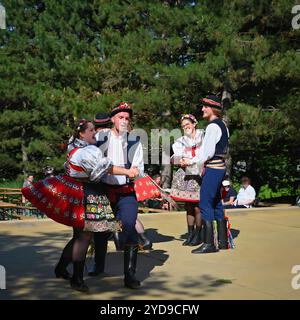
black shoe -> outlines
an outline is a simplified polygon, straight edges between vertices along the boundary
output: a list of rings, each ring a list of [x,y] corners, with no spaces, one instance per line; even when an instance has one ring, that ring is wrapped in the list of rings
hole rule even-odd
[[[228,249],[229,247],[228,237],[227,220],[223,219],[225,220],[217,220],[217,225],[218,239],[219,249],[224,250]]]
[[[202,226],[200,227],[196,227],[195,231],[194,231],[192,240],[190,241],[189,246],[195,246],[199,245],[203,242],[202,239]]]
[[[184,246],[190,245],[191,240],[192,241],[194,233],[193,234],[194,230],[194,226],[188,226],[188,235],[187,239],[181,244]]]
[[[141,287],[141,282],[135,278],[136,269],[137,257],[138,250],[137,246],[125,246],[124,255],[124,276],[125,274],[124,281],[124,285],[129,288],[133,289],[137,289]]]
[[[70,280],[71,278],[71,276],[67,270],[68,269],[66,269],[69,263],[70,262],[62,257],[61,256],[60,260],[56,266],[54,271],[55,273],[56,278],[61,278],[66,280]]]
[[[91,271],[87,273],[89,274],[87,275],[94,277],[104,273],[104,268],[103,270],[102,266],[99,266],[96,264],[95,263]]]
[[[206,253],[211,253],[219,251],[216,249],[215,245],[214,245],[203,243],[199,248],[192,250],[192,253],[198,254],[201,253],[199,254]]]
[[[148,250],[152,249],[152,245],[153,245],[152,241],[148,238],[146,237],[145,233],[142,233],[138,234],[139,239],[139,243],[142,249],[144,250]]]
[[[198,254],[209,253],[217,252],[219,250],[215,247],[214,240],[213,223],[214,222],[210,221],[203,220],[203,230],[204,242],[199,248],[192,250],[192,253]]]
[[[89,290],[88,286],[84,283],[83,277],[83,273],[84,269],[85,261],[81,261],[79,262],[73,262],[74,270],[73,276],[70,281],[70,284],[72,288],[78,291],[83,292],[88,292]]]

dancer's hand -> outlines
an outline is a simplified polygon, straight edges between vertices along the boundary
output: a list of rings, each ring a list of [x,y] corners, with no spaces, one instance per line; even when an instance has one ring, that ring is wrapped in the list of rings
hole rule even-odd
[[[130,167],[132,168],[128,169],[128,173],[127,174],[130,179],[133,179],[137,177],[138,175],[139,177],[139,171],[137,167]]]
[[[190,165],[190,160],[186,158],[182,158],[180,161],[180,163],[182,167],[186,167]]]

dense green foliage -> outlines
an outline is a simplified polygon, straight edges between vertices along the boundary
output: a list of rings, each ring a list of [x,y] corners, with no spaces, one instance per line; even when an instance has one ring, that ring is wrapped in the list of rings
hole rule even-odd
[[[291,25],[292,16],[291,11],[296,2],[291,0],[249,0],[157,1],[59,0],[1,0],[7,11],[7,30],[0,30],[0,124],[1,128],[0,147],[0,176],[7,178],[14,178],[23,172],[37,173],[46,165],[52,165],[60,172],[65,157],[63,146],[76,119],[80,117],[92,117],[97,112],[108,110],[115,99],[124,99],[134,103],[135,115],[135,126],[143,128],[176,128],[181,113],[189,112],[201,117],[199,99],[209,93],[221,94],[225,86],[232,94],[232,104],[227,110],[231,138],[232,174],[236,179],[242,174],[236,163],[246,161],[246,172],[251,176],[256,187],[268,184],[274,191],[286,186],[295,191],[298,174],[296,168],[300,145],[299,120],[300,47],[299,30],[294,30]]]

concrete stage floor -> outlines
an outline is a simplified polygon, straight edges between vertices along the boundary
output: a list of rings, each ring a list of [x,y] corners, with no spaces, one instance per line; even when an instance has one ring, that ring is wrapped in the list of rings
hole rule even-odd
[[[54,277],[53,271],[62,249],[71,236],[71,229],[47,219],[43,220],[14,221],[0,222],[0,264],[6,268],[6,290],[0,290],[0,299],[159,299],[278,299],[300,299],[300,291],[292,288],[292,279],[297,275],[292,273],[293,266],[300,265],[300,207],[281,207],[268,209],[232,210],[228,212],[236,245],[236,249],[203,255],[191,254],[191,247],[182,246],[183,237],[186,231],[185,212],[171,212],[140,215],[149,235],[154,241],[154,250],[139,253],[137,277],[143,281],[142,289],[134,291],[123,287],[123,266],[122,253],[115,251],[114,243],[110,240],[106,266],[106,274],[95,278],[85,277],[90,290],[88,295],[74,291],[70,287],[68,282]],[[92,265],[92,260],[87,259],[88,268]],[[293,280],[300,285],[300,278]]]

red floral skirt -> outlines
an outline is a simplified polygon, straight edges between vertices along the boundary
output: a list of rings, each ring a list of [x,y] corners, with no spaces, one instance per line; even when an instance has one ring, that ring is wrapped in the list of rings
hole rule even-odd
[[[27,187],[21,189],[25,198],[29,200],[36,208],[45,214],[50,218],[59,223],[69,226],[80,228],[84,228],[85,223],[84,214],[85,210],[84,205],[84,200],[83,183],[65,175],[63,176],[57,176],[44,179],[37,182]]]
[[[65,175],[47,178],[22,189],[23,195],[39,210],[44,213],[50,218],[57,222],[65,225],[83,229],[83,231],[97,232],[120,231],[122,227],[121,222],[116,220],[107,197],[104,184],[98,183],[82,182]]]

